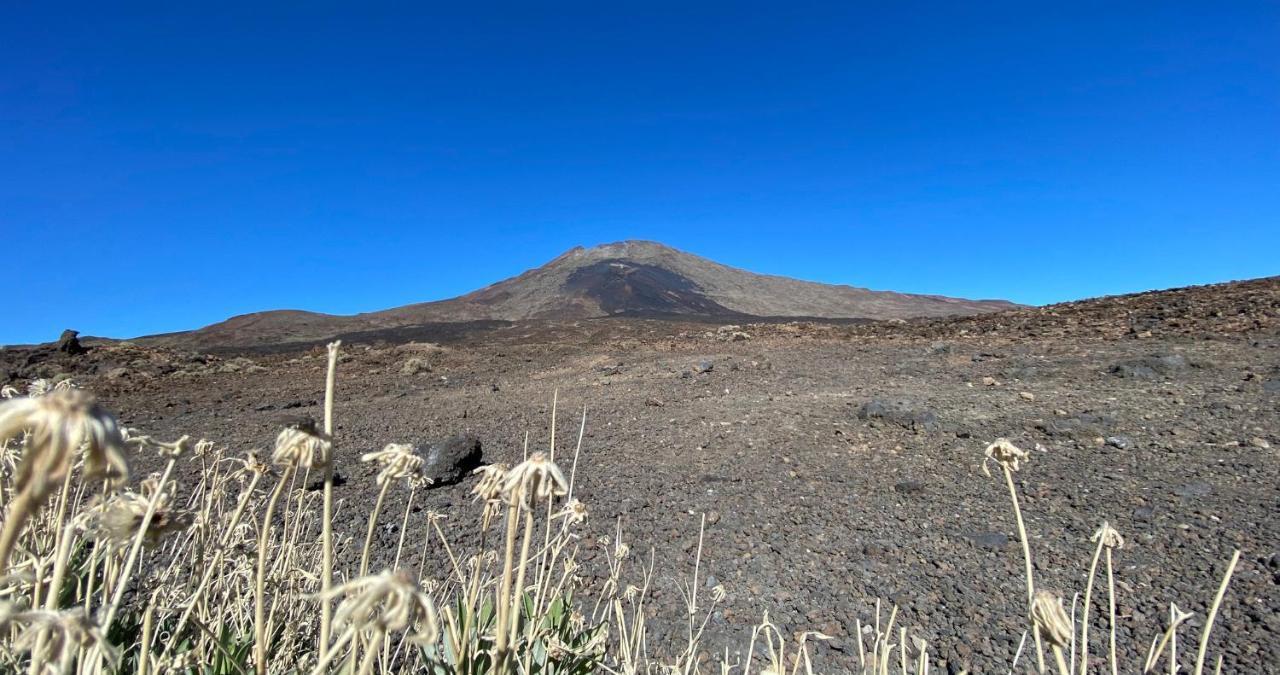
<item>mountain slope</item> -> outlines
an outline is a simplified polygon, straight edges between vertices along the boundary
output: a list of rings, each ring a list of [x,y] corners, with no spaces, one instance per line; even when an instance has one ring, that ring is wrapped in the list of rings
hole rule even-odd
[[[1002,301],[974,301],[927,295],[915,295],[817,283],[748,272],[651,242],[629,241],[588,248],[577,247],[540,267],[460,297],[350,316],[337,316],[291,310],[242,315],[195,331],[148,338],[158,343],[207,347],[246,346],[321,339],[342,333],[375,330],[422,324],[486,320],[517,321],[536,319],[572,320],[610,316],[664,316],[675,315],[748,319],[752,317],[795,317],[884,319],[965,315],[1010,309],[1016,305]]]

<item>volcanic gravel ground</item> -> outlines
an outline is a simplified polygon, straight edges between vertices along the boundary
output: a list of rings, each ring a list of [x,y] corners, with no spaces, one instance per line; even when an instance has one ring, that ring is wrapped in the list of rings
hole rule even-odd
[[[1038,587],[1082,593],[1095,529],[1108,519],[1127,540],[1116,554],[1122,663],[1135,664],[1165,622],[1169,601],[1195,613],[1180,651],[1187,659],[1233,548],[1244,550],[1211,643],[1229,672],[1258,672],[1280,666],[1280,586],[1280,283],[1264,282],[1130,297],[968,319],[844,326],[808,323],[744,325],[739,329],[638,319],[516,324],[473,334],[434,349],[420,345],[348,344],[340,364],[336,408],[341,532],[359,545],[376,492],[372,470],[357,457],[390,442],[430,441],[465,431],[481,437],[486,462],[519,462],[526,433],[532,450],[548,446],[553,393],[558,390],[557,459],[568,469],[584,406],[587,416],[575,492],[591,509],[580,547],[586,574],[601,575],[607,550],[595,537],[612,537],[619,520],[635,566],[655,550],[657,594],[649,627],[652,653],[682,649],[686,630],[677,580],[691,577],[701,517],[707,518],[699,585],[704,604],[718,583],[728,592],[708,624],[703,646],[714,653],[743,651],[763,612],[785,631],[817,630],[836,638],[813,648],[818,671],[842,672],[856,663],[855,619],[871,622],[876,598],[900,607],[899,617],[954,672],[1006,669],[1025,629],[1022,560],[1009,499],[1000,476],[981,472],[983,448],[1001,436],[1033,452],[1016,479],[1032,543]],[[50,356],[43,368],[75,374],[130,426],[160,437],[192,434],[241,450],[269,448],[283,414],[321,415],[324,350],[198,358],[117,344],[77,357]],[[446,513],[455,551],[473,552],[480,508],[469,499],[474,479],[418,494],[408,534],[408,564],[417,565],[430,509]],[[407,491],[395,490],[385,508],[373,568],[391,563]],[[1105,616],[1095,614],[1093,657],[1105,656]],[[403,364],[414,355],[427,359],[431,371],[406,374]],[[428,568],[443,575],[443,553],[431,542]],[[1105,607],[1105,581],[1095,589],[1095,612]],[[12,366],[11,381],[40,371]]]

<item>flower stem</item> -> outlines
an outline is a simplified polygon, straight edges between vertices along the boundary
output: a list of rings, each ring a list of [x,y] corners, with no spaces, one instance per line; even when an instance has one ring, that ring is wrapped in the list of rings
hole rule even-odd
[[[1203,628],[1199,646],[1194,675],[1202,675],[1209,637],[1215,622],[1218,611],[1223,600],[1229,583],[1241,554],[1240,550],[1235,550],[1216,595]]]
[[[1030,548],[1013,478],[1011,469],[1003,463],[1001,465],[1011,497],[1014,512],[1020,540],[1023,549],[1027,592],[1027,606],[1029,610],[1034,598],[1034,590],[1033,573]],[[1038,672],[1043,673],[1046,671],[1043,646],[1038,630],[1032,629],[1036,648]]]
[[[336,363],[341,341],[336,341],[328,345],[328,363],[324,404],[324,431],[331,444],[329,461],[324,469],[322,532],[322,564],[321,587],[321,619],[319,638],[319,655],[322,660],[327,654],[329,637],[331,633],[332,607],[328,594],[332,587],[333,567],[333,537],[332,533],[334,448],[333,444],[333,411],[336,376]]]

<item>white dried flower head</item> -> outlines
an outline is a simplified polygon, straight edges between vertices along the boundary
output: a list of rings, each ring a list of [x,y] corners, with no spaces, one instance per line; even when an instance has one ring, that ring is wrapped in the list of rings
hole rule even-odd
[[[394,573],[386,571],[379,574],[362,577],[343,584],[317,596],[320,600],[344,596],[334,615],[334,626],[349,626],[360,632],[375,632],[379,634],[411,630],[410,641],[419,644],[433,644],[439,636],[436,612],[430,598],[402,571]]]
[[[724,601],[727,596],[727,592],[722,584],[717,584],[712,589],[712,597],[714,602],[719,603]]]
[[[628,544],[619,541],[614,548],[613,554],[616,560],[620,560],[624,559],[629,555],[630,549]]]
[[[193,452],[194,456],[199,457],[207,456],[209,454],[215,449],[215,443],[206,439],[201,439],[194,445]]]
[[[392,481],[411,478],[420,474],[424,463],[423,458],[416,453],[411,445],[391,443],[386,445],[383,450],[362,455],[360,461],[377,463],[381,467],[375,482],[380,486]]]
[[[21,392],[15,387],[11,385],[4,385],[0,390],[0,398],[9,399],[21,396]]]
[[[254,450],[246,453],[243,459],[237,458],[233,460],[241,465],[239,472],[243,474],[255,474],[261,476],[270,472],[270,468],[259,456]]]
[[[1018,471],[1020,467],[1020,462],[1029,459],[1029,453],[1019,448],[1007,439],[999,438],[985,448],[985,455],[982,466],[983,472],[989,477],[988,462],[993,461],[1011,471]]]
[[[43,396],[49,393],[53,390],[53,385],[48,379],[40,378],[32,381],[28,384],[27,395],[32,398]]]
[[[573,498],[568,503],[563,510],[556,515],[556,517],[564,517],[568,525],[575,525],[585,521],[589,517],[589,512],[586,506],[578,498]]]
[[[1041,637],[1051,644],[1061,648],[1068,647],[1071,643],[1073,630],[1073,625],[1064,608],[1062,598],[1052,592],[1041,590],[1035,594],[1030,610],[1030,617],[1035,628],[1039,633]]]
[[[85,476],[93,480],[104,480],[113,485],[124,482],[128,476],[124,439],[115,418],[103,409],[85,392],[69,388],[37,397],[24,397],[9,399],[0,403],[0,443],[26,433],[25,447],[14,478],[15,489],[28,491],[40,501],[59,485],[72,466],[76,453],[83,451]]]
[[[81,529],[111,547],[122,548],[129,546],[141,527],[155,489],[154,484],[144,488],[142,493],[130,492],[120,492],[103,501],[91,505],[76,520]],[[154,545],[170,534],[186,530],[195,521],[191,513],[172,508],[170,495],[165,493],[158,496],[155,510],[143,537],[147,544]]]
[[[93,618],[89,616],[82,606],[60,611],[33,609],[22,611],[11,611],[0,613],[0,630],[8,631],[11,626],[22,627],[12,646],[16,652],[30,652],[42,643],[39,638],[43,637],[43,648],[47,651],[42,656],[47,660],[54,655],[64,655],[68,649],[73,651],[94,646],[100,647],[111,662],[115,662],[116,650],[107,642],[101,629]]]
[[[318,470],[328,466],[332,449],[331,439],[316,427],[314,421],[308,418],[289,424],[278,434],[272,457],[273,463],[277,465]]]
[[[640,596],[641,589],[633,584],[628,584],[623,593],[623,598],[629,601],[633,601]]]
[[[1105,520],[1091,538],[1092,543],[1100,543],[1104,548],[1120,550],[1124,545],[1124,540],[1117,530],[1108,523]]]
[[[500,498],[507,471],[507,466],[501,462],[478,467],[472,473],[482,476],[471,492],[477,500],[492,501]]]
[[[528,509],[534,500],[548,500],[556,496],[561,496],[568,493],[568,483],[561,469],[543,452],[536,452],[523,462],[512,469],[506,476],[502,491],[503,497],[510,503],[521,503]]]

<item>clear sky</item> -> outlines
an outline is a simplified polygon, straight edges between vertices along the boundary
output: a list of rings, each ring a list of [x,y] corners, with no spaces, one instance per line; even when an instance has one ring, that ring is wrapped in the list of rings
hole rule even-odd
[[[0,234],[6,274],[0,344],[52,340],[63,327],[118,337],[197,327],[240,313],[280,307],[347,313],[449,297],[535,267],[570,247],[631,238],[652,239],[754,271],[875,288],[1044,303],[1088,296],[1280,274],[1280,4],[1274,2],[702,3],[636,2],[433,3],[167,2],[150,4],[10,2],[0,12]]]

